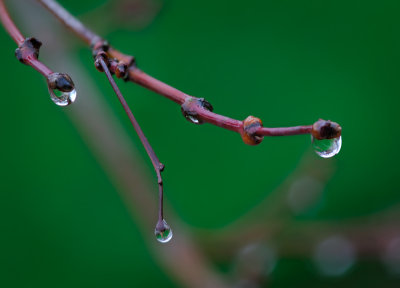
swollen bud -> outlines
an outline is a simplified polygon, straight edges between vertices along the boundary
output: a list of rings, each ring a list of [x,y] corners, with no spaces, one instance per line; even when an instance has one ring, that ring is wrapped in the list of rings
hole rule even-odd
[[[327,120],[319,119],[318,121],[313,124],[311,133],[313,137],[320,140],[325,139],[331,139],[340,137],[341,135],[342,128],[341,127],[338,123]]]
[[[259,118],[252,116],[248,116],[243,122],[243,130],[241,133],[242,138],[245,143],[249,145],[257,145],[261,143],[263,139],[263,136],[256,135],[257,130],[263,126],[262,122]]]

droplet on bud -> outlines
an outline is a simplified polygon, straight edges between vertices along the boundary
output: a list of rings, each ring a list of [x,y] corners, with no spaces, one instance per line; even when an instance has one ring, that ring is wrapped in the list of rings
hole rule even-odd
[[[185,118],[190,122],[196,124],[203,124],[203,122],[199,117],[198,119],[198,114],[196,110],[196,106],[204,109],[209,111],[213,111],[213,108],[211,104],[203,98],[199,98],[191,97],[184,102],[181,107],[181,111]]]
[[[163,218],[163,220],[158,222],[155,229],[155,233],[154,231],[157,241],[158,241],[161,243],[165,243],[169,242],[172,238],[173,235],[172,230],[165,220]]]
[[[56,105],[61,106],[66,106],[72,104],[76,99],[76,92],[73,81],[67,74],[61,73],[51,73],[47,79],[49,92],[52,100]]]
[[[329,158],[339,153],[340,150],[342,145],[342,140],[341,136],[337,137],[338,138],[326,139],[318,139],[313,136],[311,136],[311,140],[313,148],[318,155],[323,158]]]

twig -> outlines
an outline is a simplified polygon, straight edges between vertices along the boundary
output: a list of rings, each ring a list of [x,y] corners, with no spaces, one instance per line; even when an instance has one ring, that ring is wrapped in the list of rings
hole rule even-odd
[[[158,180],[159,192],[159,204],[158,223],[162,222],[164,218],[163,213],[163,183],[161,173],[164,169],[164,165],[160,162],[153,149],[145,136],[141,128],[128,105],[120,90],[115,82],[113,78],[106,62],[107,60],[102,57],[100,54],[97,59],[99,60],[102,67],[112,87],[124,109],[141,141],[147,152],[151,160],[157,175]]]
[[[134,62],[134,57],[126,55],[111,47],[108,47],[106,52],[110,59],[116,59],[120,62],[128,65],[128,74],[126,80],[132,81],[169,99],[181,105],[183,113],[189,114],[196,119],[198,124],[205,122],[239,133],[246,144],[255,145],[260,143],[263,136],[283,136],[313,133],[318,139],[324,139],[318,131],[313,131],[314,127],[310,125],[284,128],[274,128],[262,127],[262,123],[260,119],[251,116],[253,121],[249,125],[245,125],[248,118],[244,121],[237,120],[218,114],[211,112],[212,109],[207,109],[207,105],[202,105],[204,99],[194,97],[180,91],[154,78],[137,68]],[[87,44],[94,48],[103,46],[105,42],[101,37],[86,27],[78,20],[54,0],[36,0],[54,15],[67,27]],[[326,138],[334,138],[341,135],[341,127],[335,123],[335,130]],[[330,120],[324,122],[329,122],[328,127],[332,127]],[[114,73],[113,69],[109,69]]]
[[[174,228],[181,232],[174,235],[174,241],[167,246],[157,245],[153,234],[149,232],[148,226],[154,225],[154,213],[156,206],[155,198],[148,175],[145,171],[143,163],[125,129],[121,124],[120,120],[100,96],[102,92],[87,73],[80,67],[79,62],[66,51],[67,44],[64,37],[60,37],[59,31],[54,31],[55,27],[49,28],[48,22],[44,22],[42,27],[33,19],[41,13],[30,1],[11,1],[10,5],[16,6],[21,12],[28,11],[27,16],[21,19],[21,28],[32,29],[33,25],[36,29],[50,31],[45,37],[50,37],[51,43],[60,43],[60,54],[66,56],[59,59],[52,54],[48,55],[50,61],[60,61],[60,65],[80,80],[76,88],[86,97],[81,97],[78,105],[72,105],[71,109],[63,110],[69,118],[88,147],[89,151],[93,154],[120,195],[143,236],[147,241],[142,242],[149,248],[149,252],[159,264],[164,272],[177,286],[198,288],[228,287],[222,274],[216,270],[205,256],[200,248],[192,239],[186,226],[181,223],[176,214],[170,211],[168,217],[174,224]],[[80,87],[79,83],[85,83]]]
[[[16,54],[17,58],[23,63],[32,67],[44,76],[47,77],[54,72],[41,62],[38,59],[38,55],[41,44],[40,42],[33,38],[25,38],[20,31],[16,26],[12,20],[4,4],[4,0],[0,0],[0,19],[8,33],[13,39],[17,44],[19,48],[17,49]]]
[[[0,0],[0,19],[3,25],[12,38],[17,43],[18,47],[15,52],[16,58],[22,63],[32,67],[46,78],[50,95],[53,102],[60,106],[65,106],[71,104],[75,99],[74,86],[74,84],[70,76],[64,73],[55,73],[38,59],[39,55],[39,51],[42,43],[33,37],[29,38],[25,38],[16,26],[12,20],[4,4],[4,0]],[[58,97],[54,91],[62,92]]]

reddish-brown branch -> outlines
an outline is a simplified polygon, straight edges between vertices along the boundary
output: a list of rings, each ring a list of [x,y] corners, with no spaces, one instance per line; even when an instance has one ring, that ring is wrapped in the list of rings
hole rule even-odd
[[[312,125],[307,125],[309,126],[298,126],[290,127],[276,128],[272,128],[262,127],[257,130],[256,134],[262,136],[282,136],[295,135],[306,134],[310,134],[312,130]]]
[[[33,67],[33,68],[44,76],[47,77],[54,72],[44,64],[37,59],[29,59],[27,62],[29,66]]]
[[[193,104],[192,111],[196,113],[196,117],[202,122],[206,122],[238,133],[242,135],[246,135],[251,137],[264,136],[283,136],[303,134],[309,134],[312,130],[312,126],[302,126],[282,128],[273,128],[261,127],[250,133],[244,130],[243,121],[237,120],[209,111],[198,105]],[[133,63],[134,57],[126,55],[111,47],[106,51],[111,60],[114,58],[119,61],[129,65],[129,75],[127,80],[134,82],[167,98],[180,105],[193,98],[195,98],[156,79],[137,68]],[[54,0],[37,0],[67,27],[86,43],[93,47],[103,42],[102,38],[87,28],[78,20]],[[250,143],[244,139],[246,143]],[[262,141],[258,141],[255,145]]]
[[[0,0],[0,19],[9,35],[10,35],[20,48],[26,43],[26,39],[19,30],[14,23],[11,18],[4,4],[4,0]],[[24,51],[28,53],[20,53],[21,58],[20,61],[27,65],[32,67],[44,76],[47,77],[54,72],[37,59],[37,55],[31,51]]]

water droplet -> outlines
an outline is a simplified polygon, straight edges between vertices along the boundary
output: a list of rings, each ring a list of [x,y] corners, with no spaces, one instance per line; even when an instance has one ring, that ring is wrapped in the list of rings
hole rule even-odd
[[[185,114],[185,118],[189,121],[195,124],[199,124],[199,119],[198,119],[195,117],[187,114],[186,116]]]
[[[68,74],[55,72],[47,75],[47,82],[50,95],[52,100],[56,105],[61,106],[65,106],[69,105],[75,101],[76,97],[76,92],[74,84],[71,78]]]
[[[164,219],[162,221],[157,223],[155,230],[155,233],[154,231],[157,241],[159,241],[161,243],[166,243],[170,241],[172,239],[173,235],[172,229],[170,227]]]
[[[74,89],[68,92],[64,92],[57,89],[53,89],[49,88],[50,97],[55,104],[59,106],[67,106],[74,102],[76,99],[76,90]]]
[[[321,273],[327,276],[341,276],[348,272],[354,264],[356,260],[356,256],[354,247],[352,243],[347,239],[341,236],[337,235],[326,238],[326,239],[319,243],[314,252],[314,257],[313,257],[317,267]]]
[[[337,138],[328,139],[324,139],[320,140],[311,136],[312,144],[313,147],[315,151],[320,157],[325,158],[329,158],[339,153],[340,150],[342,145],[342,140],[341,136]]]

